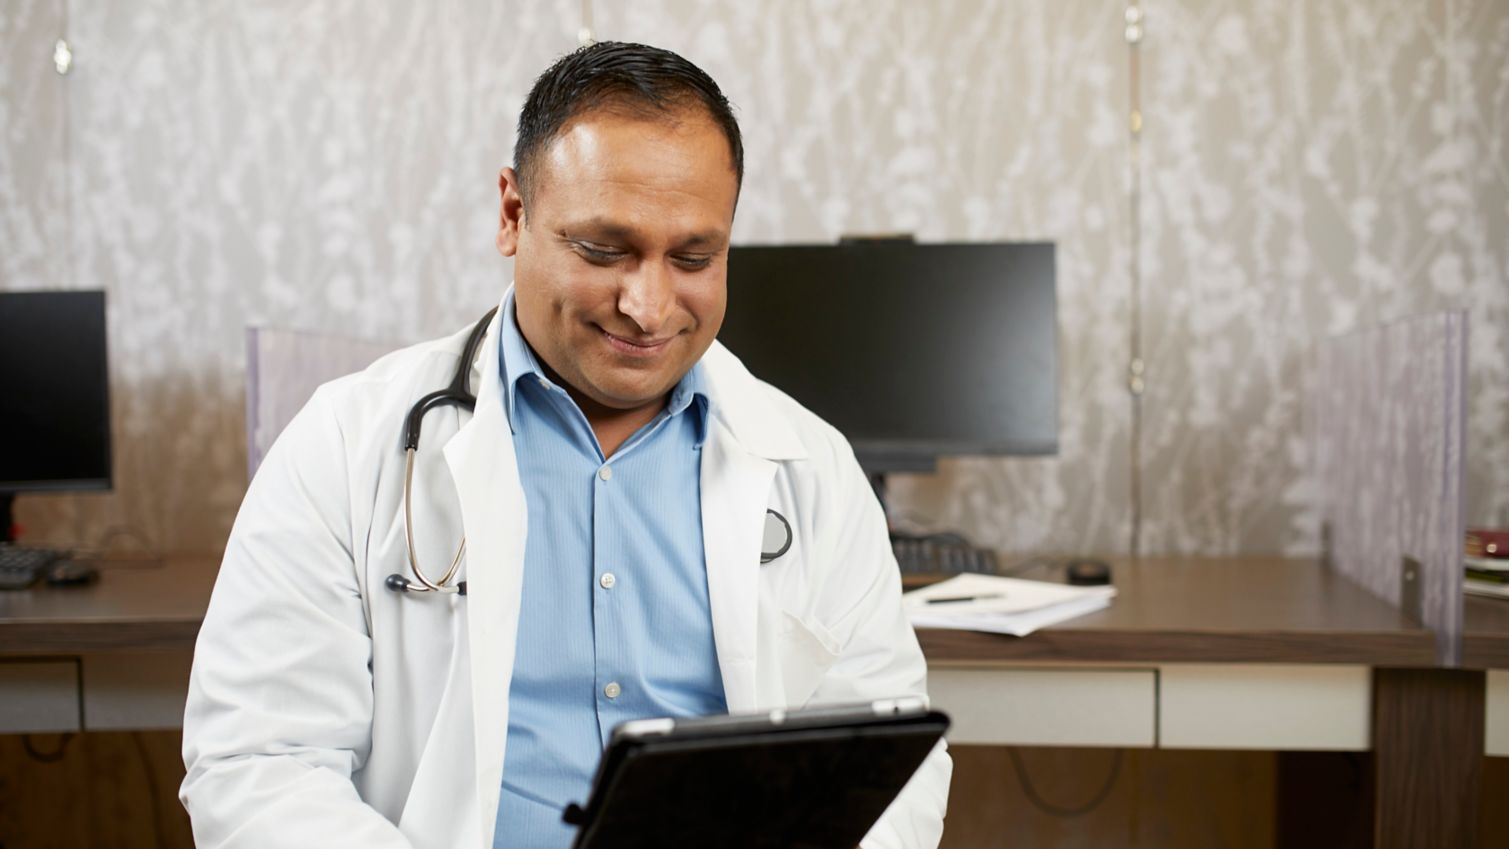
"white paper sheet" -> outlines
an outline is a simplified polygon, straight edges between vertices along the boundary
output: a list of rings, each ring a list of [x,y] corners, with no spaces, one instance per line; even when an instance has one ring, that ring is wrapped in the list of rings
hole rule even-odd
[[[1053,583],[975,574],[966,574],[907,593],[902,600],[913,627],[960,629],[1024,636],[1038,629],[1108,607],[1117,591],[1112,586],[1078,587]],[[932,598],[984,597],[971,601],[928,603]]]

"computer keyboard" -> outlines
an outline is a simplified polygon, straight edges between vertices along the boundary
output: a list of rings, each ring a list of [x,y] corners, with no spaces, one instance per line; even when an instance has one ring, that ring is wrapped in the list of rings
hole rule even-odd
[[[903,575],[938,575],[942,576],[964,573],[996,573],[998,565],[996,554],[992,549],[978,548],[952,537],[892,537],[893,550]]]
[[[0,544],[0,590],[17,590],[29,588],[51,564],[65,556],[66,552],[49,549],[24,547],[7,544]]]

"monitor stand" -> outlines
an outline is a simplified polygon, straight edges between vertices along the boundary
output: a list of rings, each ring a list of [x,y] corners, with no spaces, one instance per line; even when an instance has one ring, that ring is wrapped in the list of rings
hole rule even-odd
[[[866,471],[866,475],[877,500],[880,504],[892,544],[901,536],[895,529],[888,498],[887,477],[885,472]]]
[[[881,507],[889,522],[889,507],[886,497],[886,475],[882,472],[868,472],[867,477],[869,482]]]
[[[13,532],[13,512],[14,496],[9,494],[0,494],[0,543],[7,543],[14,542]]]
[[[868,480],[885,514],[888,526],[891,524],[890,508],[887,496],[887,481],[886,476],[888,472],[899,472],[928,474],[937,472],[937,457],[912,454],[888,453],[869,450],[862,452],[856,452],[856,456],[865,472]]]

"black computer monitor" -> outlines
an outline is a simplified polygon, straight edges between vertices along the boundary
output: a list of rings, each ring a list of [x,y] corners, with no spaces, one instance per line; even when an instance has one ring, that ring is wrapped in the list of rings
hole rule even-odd
[[[940,455],[1041,455],[1057,453],[1057,344],[1053,245],[1048,243],[918,244],[907,242],[859,242],[836,245],[734,247],[729,256],[727,317],[718,337],[758,376],[780,388],[838,428],[849,439],[862,465],[871,473],[931,470]]]
[[[53,291],[45,292],[0,292],[0,445],[0,540],[11,539],[10,502],[18,492],[108,490],[112,483],[111,447],[104,293],[99,291]]]

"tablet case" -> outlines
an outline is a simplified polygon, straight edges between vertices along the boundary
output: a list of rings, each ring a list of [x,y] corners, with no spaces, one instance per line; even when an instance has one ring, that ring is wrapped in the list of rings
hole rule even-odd
[[[936,711],[878,717],[868,705],[843,711],[824,709],[807,716],[799,712],[769,717],[677,721],[675,730],[663,736],[636,737],[615,733],[597,775],[588,808],[568,807],[566,820],[580,826],[573,849],[665,849],[669,847],[717,847],[721,849],[854,849],[925,759],[948,726],[947,716]]]

